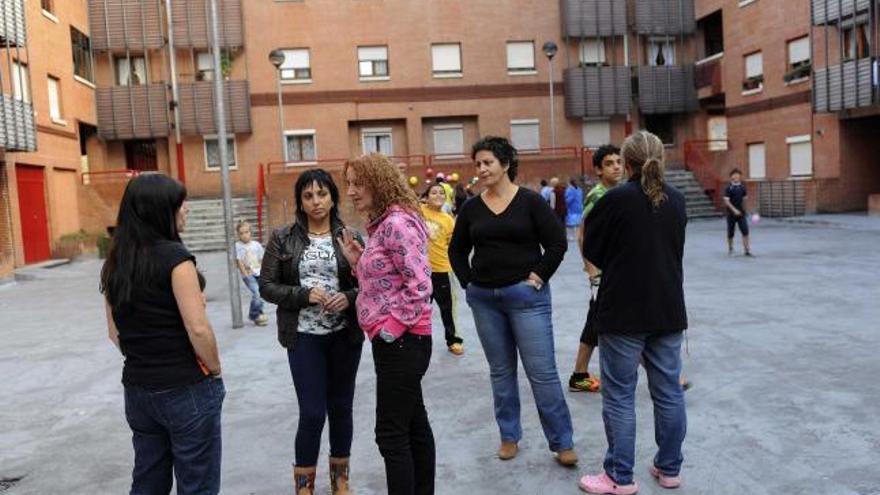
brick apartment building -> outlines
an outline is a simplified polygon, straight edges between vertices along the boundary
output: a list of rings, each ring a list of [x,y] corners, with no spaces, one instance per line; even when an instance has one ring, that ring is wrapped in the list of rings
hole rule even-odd
[[[880,192],[880,169],[873,158],[880,144],[870,135],[880,122],[877,33],[880,2],[872,0],[565,0],[547,2],[468,0],[438,2],[427,0],[217,0],[220,11],[221,70],[225,80],[234,196],[255,196],[259,181],[259,166],[274,162],[267,177],[286,196],[297,171],[310,166],[336,167],[346,158],[374,150],[397,156],[414,164],[414,175],[424,166],[470,175],[466,152],[479,135],[508,135],[523,152],[523,179],[530,182],[551,175],[567,177],[585,172],[582,148],[622,140],[631,129],[648,128],[667,141],[669,167],[690,169],[715,200],[728,170],[739,166],[753,183],[753,199],[766,214],[798,214],[808,211],[865,210],[868,194]],[[76,170],[76,158],[83,155],[78,226],[92,233],[112,223],[121,188],[134,171],[154,170],[184,179],[193,198],[219,197],[219,159],[214,120],[208,0],[94,0],[71,2],[43,1],[55,14],[28,1],[28,31],[71,26],[85,35],[93,56],[93,77],[74,77],[68,50],[42,51],[45,36],[32,34],[30,74],[34,88],[50,76],[59,80],[66,126],[53,122],[45,88],[34,91],[41,154],[45,143],[66,143],[71,151],[47,153],[27,163],[45,164],[47,199],[64,204],[56,189],[71,182],[63,170]],[[75,227],[72,210],[47,207],[50,240]],[[550,40],[559,47],[552,61],[553,112],[551,121],[550,64],[541,47]],[[274,49],[285,55],[278,71],[267,58]],[[49,44],[71,43],[72,31]],[[14,211],[18,202],[13,184],[9,204]],[[63,74],[49,74],[50,68],[69,67]],[[16,226],[12,238],[29,237]],[[16,265],[28,260],[16,254]]]
[[[0,148],[0,279],[9,277],[13,267],[48,259],[59,250],[59,241],[64,235],[78,232],[82,226],[79,218],[78,193],[81,167],[87,166],[86,142],[95,141],[96,125],[94,98],[94,80],[88,42],[88,18],[85,2],[50,0],[33,1],[3,0],[0,26],[0,84],[3,101]]]
[[[688,144],[688,163],[709,190],[714,179],[723,181],[730,169],[739,167],[754,186],[753,200],[769,214],[789,215],[812,211],[839,211],[866,210],[868,195],[880,193],[880,169],[876,157],[880,151],[880,143],[876,138],[880,123],[880,88],[878,82],[877,20],[880,2],[865,0],[810,0],[780,2],[764,0],[696,0],[697,82],[700,110],[691,119],[691,137],[720,141]]]
[[[857,7],[856,29],[846,31],[846,8],[827,19],[811,18],[811,10],[819,11],[825,0],[774,2],[767,0],[564,0],[546,3],[512,0],[501,10],[494,1],[443,2],[400,0],[341,2],[326,0],[251,2],[220,0],[224,68],[233,135],[233,182],[236,195],[252,195],[257,185],[257,164],[284,161],[294,167],[342,159],[372,150],[398,155],[462,155],[480,134],[509,135],[524,151],[552,147],[554,126],[556,147],[580,147],[621,140],[629,129],[647,127],[668,141],[670,166],[692,166],[710,190],[708,175],[722,177],[735,165],[748,170],[749,179],[774,182],[773,187],[817,190],[819,183],[840,193],[811,209],[864,209],[865,195],[878,189],[859,131],[872,125],[867,107],[876,107],[877,86],[867,77],[859,113],[843,112],[813,102],[813,87],[826,79],[811,77],[813,68],[829,77],[828,87],[837,88],[833,70],[821,71],[844,60],[836,52],[849,50],[866,59],[860,70],[870,72],[876,53],[876,2],[844,0]],[[216,196],[219,191],[219,167],[211,104],[206,0],[127,2],[118,0],[89,0],[98,82],[99,132],[107,144],[104,163],[108,168],[155,169],[175,175],[182,169],[193,196]],[[546,40],[560,46],[553,64],[555,126],[550,121],[548,61],[540,49]],[[284,51],[285,61],[278,73],[266,58],[275,48]],[[174,100],[170,59],[176,61],[176,112],[166,110]],[[277,81],[280,76],[284,123],[279,125]],[[826,37],[833,57],[823,59]],[[795,178],[796,185],[776,183]]]

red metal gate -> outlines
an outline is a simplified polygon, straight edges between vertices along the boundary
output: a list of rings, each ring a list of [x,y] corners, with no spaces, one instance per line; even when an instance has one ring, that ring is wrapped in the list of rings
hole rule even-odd
[[[17,164],[16,171],[20,216],[24,248],[25,263],[33,263],[46,260],[50,258],[48,223],[45,194],[44,168]]]

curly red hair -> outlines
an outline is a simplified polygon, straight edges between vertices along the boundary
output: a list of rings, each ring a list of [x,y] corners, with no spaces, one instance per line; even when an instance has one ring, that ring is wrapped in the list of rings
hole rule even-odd
[[[381,217],[391,205],[396,205],[421,216],[419,203],[414,191],[405,183],[397,167],[387,156],[377,153],[373,153],[349,160],[345,164],[343,173],[347,178],[348,170],[353,170],[357,178],[371,192],[373,203],[373,211],[370,215],[371,219]]]

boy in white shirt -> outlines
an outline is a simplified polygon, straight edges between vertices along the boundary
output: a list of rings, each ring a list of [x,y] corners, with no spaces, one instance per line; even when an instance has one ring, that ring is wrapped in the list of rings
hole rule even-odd
[[[251,293],[251,299],[248,318],[258,326],[266,326],[269,318],[263,313],[263,302],[260,296],[258,280],[264,252],[264,248],[258,241],[252,240],[251,229],[249,223],[243,221],[238,223],[236,228],[239,239],[235,244],[238,266],[244,282]]]

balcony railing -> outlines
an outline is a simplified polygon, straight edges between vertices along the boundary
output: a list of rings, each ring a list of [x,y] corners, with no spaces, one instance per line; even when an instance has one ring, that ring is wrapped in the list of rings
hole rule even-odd
[[[606,66],[588,67],[572,68],[564,70],[565,92],[565,110],[567,118],[602,117],[627,114],[630,110],[632,94],[632,87],[629,67],[621,66]]]
[[[722,73],[722,59],[723,53],[718,56],[714,56],[695,63],[695,85],[701,97],[713,96],[724,92]]]
[[[8,152],[14,151],[27,152],[36,150],[36,132],[32,104],[12,98],[7,95],[2,95],[2,103],[0,103],[0,148],[4,148]]]
[[[215,121],[214,102],[214,89],[213,82],[206,81],[191,83],[184,83],[179,85],[179,94],[180,130],[183,135],[207,135],[216,134],[217,128]],[[224,81],[225,95],[226,124],[227,132],[236,133],[251,133],[251,111],[248,81],[234,80]]]
[[[145,139],[168,136],[170,130],[168,116],[168,101],[166,93],[166,87],[162,82],[145,85],[99,87],[96,91],[96,101],[99,137],[108,140]]]
[[[161,48],[165,42],[163,34],[164,30],[162,23],[161,5],[159,1],[153,0],[89,0],[89,24],[92,49],[99,51],[132,49],[137,50]]]
[[[877,59],[865,58],[816,69],[813,78],[813,88],[814,108],[816,112],[834,112],[871,106],[880,103],[876,95],[876,90],[878,83],[876,79],[879,69]]]
[[[4,47],[8,44],[12,47],[24,47],[26,43],[25,18],[23,0],[7,0],[0,2],[0,44]]]
[[[626,2],[618,0],[562,0],[563,36],[576,37],[603,37],[623,35],[626,31],[627,21]]]
[[[210,16],[208,0],[176,0],[172,5],[172,10],[175,46],[181,48],[208,48],[210,44]],[[219,22],[218,34],[220,39],[220,46],[228,48],[242,47],[244,43],[242,8],[241,0],[218,0]]]
[[[672,35],[691,34],[695,32],[696,24],[694,6],[694,0],[638,0],[635,4],[635,32],[644,35]]]
[[[868,12],[872,0],[812,0],[812,19],[814,25],[835,24],[848,17],[852,16],[854,12],[861,13]]]
[[[681,65],[679,66],[642,66],[638,67],[639,95],[639,106],[642,113],[649,114],[678,113],[696,111],[698,104],[695,87],[694,65]]]

